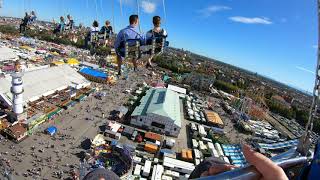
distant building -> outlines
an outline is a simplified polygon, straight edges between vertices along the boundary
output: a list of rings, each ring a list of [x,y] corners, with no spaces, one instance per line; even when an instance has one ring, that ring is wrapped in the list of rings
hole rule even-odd
[[[271,97],[272,100],[276,102],[289,108],[290,108],[290,104],[281,96],[277,95],[275,95]]]
[[[205,111],[206,116],[208,121],[207,122],[211,125],[217,126],[219,127],[223,127],[224,125],[224,124],[219,115],[216,113],[212,111]]]
[[[193,88],[199,90],[205,90],[209,91],[209,88],[212,83],[213,85],[216,79],[216,78],[214,74],[208,75],[201,74],[197,73],[191,73],[184,75],[184,77],[182,79],[182,83],[190,85]]]
[[[16,141],[19,142],[24,139],[27,135],[27,130],[24,126],[24,125],[20,123],[17,123],[13,125],[6,129],[5,130],[6,134],[8,135]]]
[[[172,136],[178,136],[181,128],[181,111],[179,95],[175,92],[171,90],[163,88],[152,88],[147,91],[145,96],[141,99],[139,107],[136,107],[131,116],[131,124],[137,126],[142,127],[142,128],[163,134],[166,134]]]
[[[13,49],[6,47],[0,47],[0,62],[7,62],[14,61],[18,59],[19,59],[16,51]]]
[[[0,131],[1,131],[7,128],[8,126],[8,122],[6,120],[2,119],[0,119]]]
[[[178,93],[186,95],[187,91],[185,88],[183,88],[169,84],[168,87],[168,89],[172,90]]]
[[[59,66],[56,66],[44,69],[40,69],[38,70],[25,72],[23,78],[24,94],[23,92],[24,105],[30,102],[35,101],[43,96],[47,96],[54,93],[58,90],[62,90],[72,86],[76,89],[80,89],[89,86],[90,82],[87,80],[72,68],[67,65],[63,65]],[[11,91],[11,80],[12,82],[10,75],[0,79],[0,101],[4,102],[6,106],[12,106],[13,103]]]
[[[163,166],[167,169],[168,169],[179,172],[185,174],[191,174],[195,167],[193,163],[191,163],[175,159],[167,157],[164,157],[163,162]]]

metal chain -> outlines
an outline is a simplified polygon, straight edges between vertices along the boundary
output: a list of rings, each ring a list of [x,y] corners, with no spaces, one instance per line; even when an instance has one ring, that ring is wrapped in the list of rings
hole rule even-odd
[[[318,44],[317,59],[317,63],[315,71],[315,83],[313,91],[313,97],[311,106],[309,112],[309,116],[308,121],[305,128],[305,131],[301,138],[297,148],[297,151],[303,155],[306,155],[308,151],[309,147],[311,143],[310,138],[310,133],[312,132],[314,119],[319,105],[320,91],[320,48],[319,50],[320,44],[320,0],[317,0],[317,4],[318,24]]]
[[[318,32],[318,43],[317,60],[317,64],[315,72],[315,85],[313,91],[313,97],[312,104],[310,108],[309,117],[308,122],[306,126],[306,131],[312,131],[313,127],[313,123],[315,115],[316,115],[319,103],[320,83],[320,51],[319,47],[320,43],[320,32]],[[318,18],[318,22],[320,22],[320,4],[320,0],[318,0],[317,8]],[[320,31],[320,23],[318,24],[318,28]]]

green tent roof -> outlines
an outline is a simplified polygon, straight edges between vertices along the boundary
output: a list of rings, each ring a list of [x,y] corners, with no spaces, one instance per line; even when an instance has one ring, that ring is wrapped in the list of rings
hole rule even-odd
[[[134,111],[131,116],[143,116],[149,114],[155,114],[171,118],[177,126],[181,127],[181,117],[180,108],[179,95],[175,92],[171,90],[169,90],[165,88],[155,88],[157,89],[152,88],[147,91],[145,96],[141,99],[140,104]]]

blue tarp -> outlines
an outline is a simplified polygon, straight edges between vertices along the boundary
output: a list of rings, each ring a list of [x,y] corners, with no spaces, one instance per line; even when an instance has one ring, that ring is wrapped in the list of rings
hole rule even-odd
[[[173,151],[169,149],[161,149],[160,152],[163,153],[171,154],[175,155],[177,154]]]
[[[81,73],[85,74],[98,78],[105,79],[107,78],[107,74],[103,72],[96,70],[95,70],[91,68],[85,67],[81,69],[80,72]]]
[[[118,141],[114,140],[111,141],[111,146],[116,146],[118,143]]]
[[[46,132],[52,136],[57,132],[57,128],[55,126],[51,126],[47,128]]]
[[[224,144],[223,143],[222,148],[226,156],[228,156],[230,159],[232,164],[235,165],[242,167],[242,166],[246,165],[246,161],[244,156],[242,152],[241,146],[239,145],[226,145]]]

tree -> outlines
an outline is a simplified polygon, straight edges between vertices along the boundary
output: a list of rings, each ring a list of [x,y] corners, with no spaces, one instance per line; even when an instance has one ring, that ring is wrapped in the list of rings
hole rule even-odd
[[[214,86],[218,89],[224,91],[228,93],[234,93],[240,89],[236,86],[230,83],[220,80],[216,80],[214,83]]]
[[[267,106],[269,107],[270,111],[280,115],[286,118],[291,119],[295,118],[296,116],[295,112],[296,113],[293,109],[294,108],[289,108],[281,104],[276,102],[273,100],[266,99]]]

